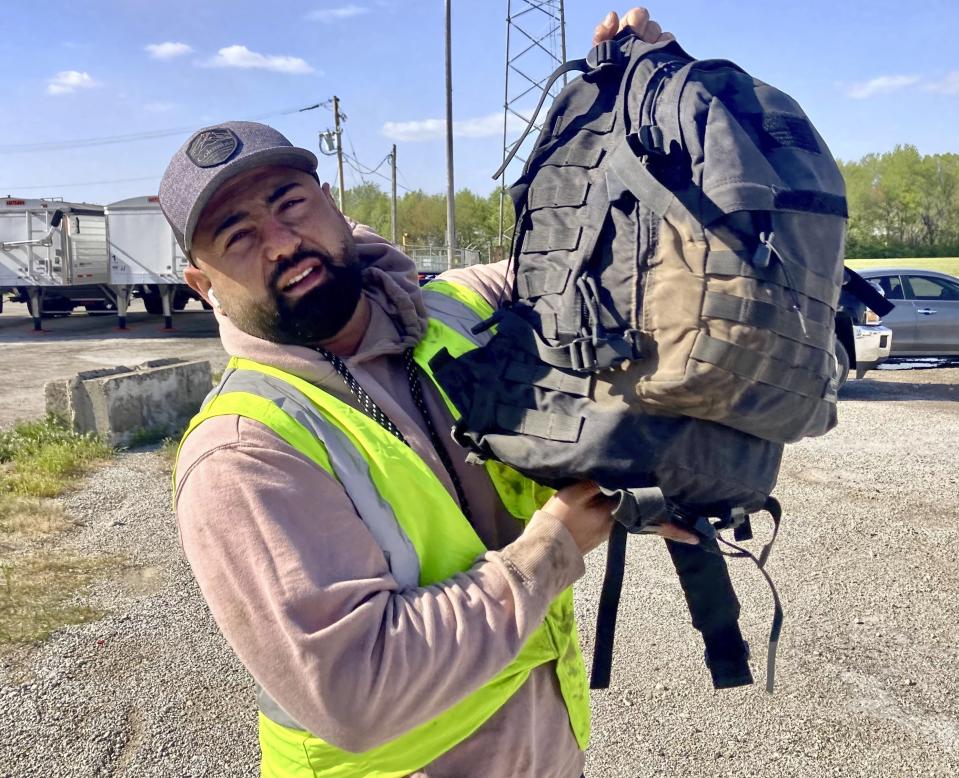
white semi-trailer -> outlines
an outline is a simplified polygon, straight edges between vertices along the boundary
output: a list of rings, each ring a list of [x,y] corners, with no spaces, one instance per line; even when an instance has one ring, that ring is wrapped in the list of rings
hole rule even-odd
[[[117,303],[114,292],[110,288],[110,273],[106,248],[106,224],[103,207],[97,205],[49,200],[7,197],[0,200],[0,301],[4,292],[15,292],[20,301],[29,303],[35,329],[40,331],[42,312],[68,312],[82,304],[89,310],[100,311],[112,308]]]
[[[141,297],[148,312],[154,314],[164,314],[166,328],[172,328],[172,313],[182,309],[191,298],[200,299],[184,282],[183,273],[189,262],[180,249],[161,210],[156,196],[143,196],[124,200],[105,206],[109,257],[110,283],[114,288],[120,305],[118,309],[120,318],[119,327],[125,328],[126,302],[131,294]]]

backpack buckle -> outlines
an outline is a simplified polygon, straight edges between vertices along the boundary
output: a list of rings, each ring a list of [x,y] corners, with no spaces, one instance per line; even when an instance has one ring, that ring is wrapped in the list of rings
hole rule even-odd
[[[609,39],[601,42],[593,47],[593,49],[587,54],[586,61],[590,68],[591,72],[612,66],[622,65],[625,60],[625,56],[620,46],[620,41],[613,39]]]
[[[598,367],[596,349],[594,346],[591,338],[580,338],[568,344],[571,366],[574,371],[581,372],[594,372]]]
[[[642,357],[639,340],[640,333],[636,330],[627,330],[621,335],[601,336],[595,330],[592,335],[578,339],[568,345],[571,367],[574,371],[585,372],[597,372],[615,368],[624,363]]]

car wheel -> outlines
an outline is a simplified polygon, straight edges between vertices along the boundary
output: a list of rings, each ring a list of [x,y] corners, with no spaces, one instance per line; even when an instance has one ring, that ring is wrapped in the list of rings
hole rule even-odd
[[[838,383],[837,388],[842,388],[847,381],[850,370],[850,359],[845,347],[838,338],[835,341],[835,352],[837,372],[837,379]]]

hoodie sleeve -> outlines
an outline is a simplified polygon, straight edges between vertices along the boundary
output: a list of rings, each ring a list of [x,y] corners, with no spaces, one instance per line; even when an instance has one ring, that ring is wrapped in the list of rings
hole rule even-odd
[[[259,423],[227,415],[204,422],[184,443],[177,474],[177,520],[182,546],[219,627],[243,663],[277,703],[313,734],[353,753],[373,748],[438,715],[486,682],[510,662],[542,620],[550,601],[584,573],[583,559],[566,528],[546,514],[536,513],[519,539],[497,552],[488,552],[468,570],[436,585],[403,590],[391,575],[387,561],[339,484]]]
[[[480,294],[494,309],[499,307],[503,301],[510,298],[514,274],[507,259],[496,263],[475,265],[447,270],[440,275],[441,279],[460,284]],[[392,243],[378,234],[367,226],[347,219],[353,232],[353,236],[358,244],[386,244],[392,247]],[[399,251],[397,246],[394,250]]]
[[[504,301],[509,300],[512,292],[513,274],[508,259],[490,264],[480,264],[448,270],[441,274],[440,279],[460,284],[478,293],[495,309],[500,307]]]

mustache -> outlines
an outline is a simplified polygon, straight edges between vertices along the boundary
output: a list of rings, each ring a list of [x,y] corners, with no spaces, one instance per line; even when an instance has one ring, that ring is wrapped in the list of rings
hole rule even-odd
[[[332,257],[326,252],[320,249],[314,248],[304,248],[297,251],[289,257],[278,261],[270,278],[270,287],[276,292],[278,292],[278,282],[281,276],[290,269],[294,267],[305,259],[315,258],[320,260],[323,265],[328,268],[335,264]]]

